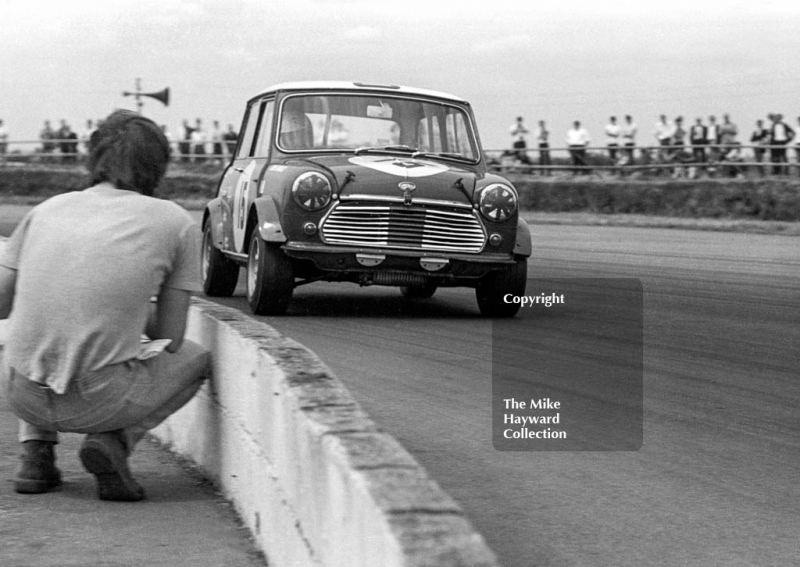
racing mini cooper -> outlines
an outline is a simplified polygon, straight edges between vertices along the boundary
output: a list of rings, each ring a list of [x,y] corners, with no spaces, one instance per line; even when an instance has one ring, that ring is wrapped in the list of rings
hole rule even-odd
[[[524,295],[531,244],[529,227],[518,216],[518,194],[510,182],[488,172],[469,103],[455,96],[412,88],[344,82],[283,83],[268,89],[248,101],[234,156],[220,180],[216,196],[206,207],[203,218],[202,268],[205,292],[213,297],[233,294],[241,267],[246,268],[247,299],[254,314],[284,314],[296,286],[318,281],[344,281],[367,285],[397,286],[407,298],[430,298],[439,287],[462,286],[474,288],[480,313],[492,317],[513,317],[520,307],[508,297]]]

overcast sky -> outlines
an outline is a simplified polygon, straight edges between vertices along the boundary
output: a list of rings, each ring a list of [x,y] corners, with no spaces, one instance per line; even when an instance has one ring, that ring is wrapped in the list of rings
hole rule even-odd
[[[80,131],[87,118],[100,118],[115,108],[135,108],[134,99],[121,96],[140,76],[145,93],[171,87],[173,99],[167,109],[154,99],[145,99],[144,113],[175,131],[183,118],[239,124],[246,99],[274,83],[298,80],[351,80],[400,84],[450,92],[472,101],[485,148],[498,149],[510,146],[509,128],[517,114],[524,116],[531,127],[540,119],[548,120],[557,146],[573,119],[581,119],[599,143],[609,115],[633,114],[640,127],[639,143],[650,143],[657,115],[694,117],[730,112],[746,142],[756,118],[780,111],[795,124],[800,113],[800,3],[796,0],[750,1],[650,0],[485,0],[478,2],[439,0],[232,0],[204,1],[136,0],[92,1],[0,0],[0,113],[13,139],[36,137],[46,117],[57,124],[63,118]]]

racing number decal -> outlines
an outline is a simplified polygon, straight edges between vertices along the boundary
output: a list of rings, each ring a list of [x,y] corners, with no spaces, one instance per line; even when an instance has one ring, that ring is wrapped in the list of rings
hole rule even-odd
[[[248,190],[252,176],[256,166],[256,162],[252,160],[242,172],[237,182],[233,198],[233,225],[234,247],[237,252],[244,252],[244,239],[246,224],[248,197]]]
[[[425,177],[440,174],[449,170],[448,166],[429,161],[424,161],[417,159],[374,156],[356,156],[347,160],[355,165],[359,165],[385,173],[405,178],[418,177]]]
[[[243,231],[245,227],[244,222],[245,215],[242,213],[245,209],[246,199],[246,195],[249,183],[249,181],[245,181],[241,183],[241,188],[239,200],[236,206],[238,213],[237,228]]]

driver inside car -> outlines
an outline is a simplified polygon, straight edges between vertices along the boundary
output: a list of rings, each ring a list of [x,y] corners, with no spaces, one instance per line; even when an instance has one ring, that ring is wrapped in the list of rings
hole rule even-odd
[[[299,111],[293,110],[284,110],[281,121],[279,144],[282,148],[289,150],[313,149],[313,131],[311,122],[305,114]]]

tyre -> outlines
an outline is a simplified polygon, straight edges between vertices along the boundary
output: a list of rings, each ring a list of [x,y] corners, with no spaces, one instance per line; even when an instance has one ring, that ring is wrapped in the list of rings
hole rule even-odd
[[[436,284],[428,283],[423,286],[401,286],[400,291],[403,297],[410,299],[426,299],[432,297],[436,291],[438,287]]]
[[[279,315],[286,312],[292,296],[294,284],[293,268],[290,259],[284,254],[279,245],[265,242],[259,235],[257,230],[254,230],[250,240],[247,267],[247,297],[252,313],[259,315]]]
[[[227,258],[213,243],[211,224],[210,221],[204,229],[201,256],[201,266],[204,290],[207,295],[219,297],[228,297],[232,295],[236,286],[239,274],[239,265]]]
[[[520,303],[506,303],[503,299],[508,294],[520,296],[525,294],[527,275],[527,260],[523,258],[517,260],[514,265],[504,270],[490,273],[481,280],[476,288],[476,298],[481,314],[486,317],[499,318],[513,317],[520,309]]]

